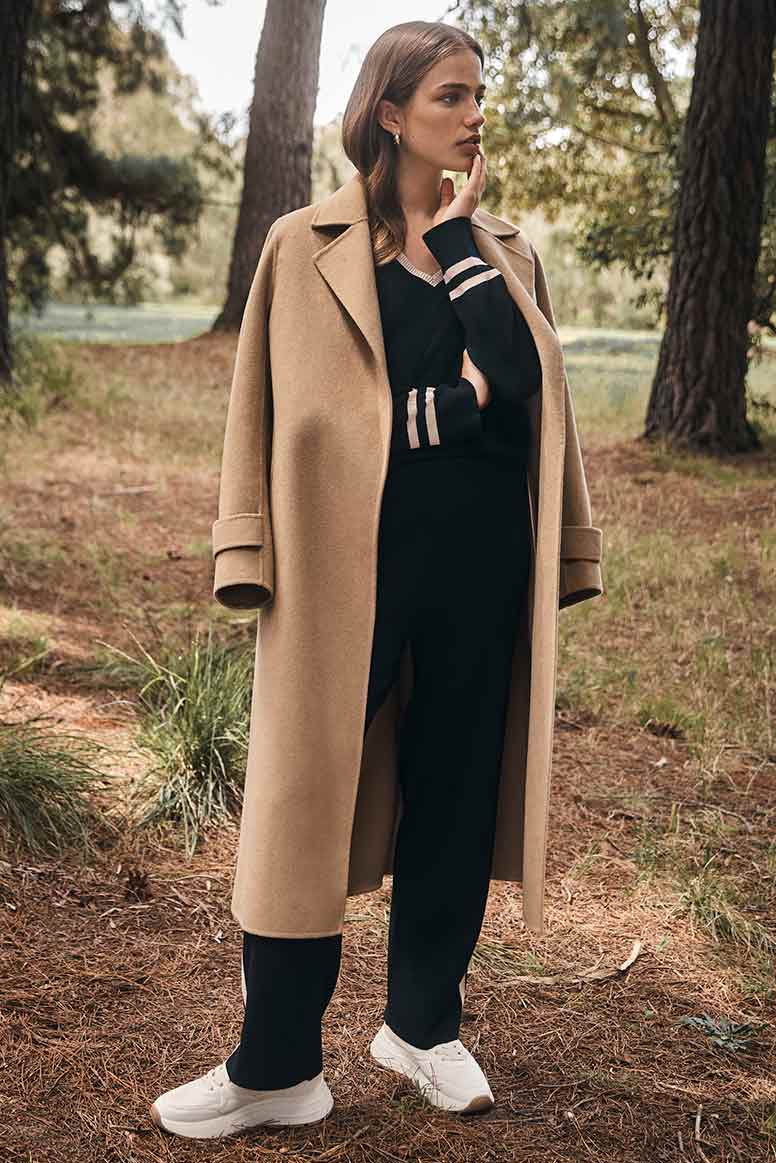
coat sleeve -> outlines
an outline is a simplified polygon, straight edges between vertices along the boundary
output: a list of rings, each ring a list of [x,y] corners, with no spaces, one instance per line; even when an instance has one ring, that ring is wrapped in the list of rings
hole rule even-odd
[[[591,509],[573,403],[567,376],[564,375],[565,415],[566,440],[565,445],[564,480],[560,556],[560,579],[559,608],[564,608],[604,593],[601,567],[602,551],[602,530],[592,524]],[[551,298],[545,272],[538,253],[532,245],[535,268],[535,287],[537,304],[553,328],[557,332]]]
[[[258,609],[268,604],[274,596],[274,556],[267,473],[270,426],[268,422],[272,387],[269,355],[268,328],[277,247],[276,220],[267,233],[248,296],[240,329],[228,404],[222,455],[217,518],[212,525],[212,553],[214,560],[213,597],[227,608]]]

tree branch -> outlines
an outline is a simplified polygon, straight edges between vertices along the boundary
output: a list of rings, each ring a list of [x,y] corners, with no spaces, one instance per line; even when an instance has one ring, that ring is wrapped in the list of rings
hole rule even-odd
[[[671,126],[675,123],[677,114],[669,88],[653,59],[648,35],[650,26],[641,8],[641,0],[636,0],[636,31],[635,35],[640,57],[643,63],[656,101],[658,112],[665,125]]]
[[[662,157],[665,151],[658,149],[645,150],[633,145],[620,141],[608,139],[592,131],[586,129],[576,122],[572,122],[571,127],[587,139],[591,140],[611,148],[619,148],[643,157]]]

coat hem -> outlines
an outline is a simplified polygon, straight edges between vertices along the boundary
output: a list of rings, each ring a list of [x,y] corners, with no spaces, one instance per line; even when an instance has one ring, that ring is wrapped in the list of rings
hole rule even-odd
[[[329,930],[320,932],[298,932],[278,931],[274,930],[270,931],[265,930],[258,932],[254,929],[249,929],[241,925],[238,921],[242,930],[253,935],[274,938],[296,939],[319,938],[333,936],[340,936],[344,933],[342,926],[333,931]]]

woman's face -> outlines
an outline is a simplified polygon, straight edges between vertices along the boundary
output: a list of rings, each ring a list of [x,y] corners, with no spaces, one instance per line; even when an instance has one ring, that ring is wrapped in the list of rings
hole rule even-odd
[[[464,139],[480,132],[485,120],[481,107],[485,88],[479,56],[471,49],[463,49],[435,64],[422,79],[410,100],[403,108],[381,102],[389,122],[389,131],[398,128],[401,134],[401,147],[408,161],[414,157],[437,169],[452,171],[469,171],[477,146],[463,143]]]

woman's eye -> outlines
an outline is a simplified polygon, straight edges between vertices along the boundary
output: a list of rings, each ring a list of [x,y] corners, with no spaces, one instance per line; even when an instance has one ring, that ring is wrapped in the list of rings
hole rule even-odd
[[[452,94],[443,95],[442,100],[445,101],[449,99],[453,100],[457,100],[457,94],[452,93]],[[479,107],[483,105],[484,101],[484,97],[477,97],[476,100]]]

